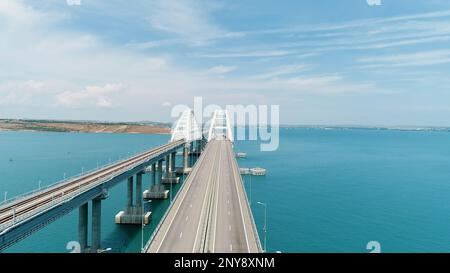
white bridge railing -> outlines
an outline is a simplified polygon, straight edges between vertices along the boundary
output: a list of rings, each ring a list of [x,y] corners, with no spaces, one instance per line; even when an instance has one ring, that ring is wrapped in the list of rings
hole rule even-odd
[[[146,157],[132,164],[132,165],[113,172],[106,177],[102,178],[95,182],[78,188],[79,189],[68,194],[64,194],[64,191],[52,196],[52,201],[37,207],[25,213],[16,216],[15,207],[11,208],[10,212],[13,217],[12,219],[0,224],[0,235],[6,232],[10,229],[33,217],[37,216],[50,210],[64,203],[69,201],[75,197],[84,193],[120,175],[149,160],[150,158]],[[125,159],[120,159],[113,163],[102,166],[84,174],[78,175],[72,177],[55,183],[39,190],[35,190],[12,198],[3,203],[0,208],[17,200],[21,199],[25,199],[25,197],[44,191],[50,188],[61,184],[70,182],[82,177],[90,175],[94,172],[119,164],[121,162],[125,162],[138,154],[132,155]],[[165,149],[151,156],[158,156],[173,148],[170,146]]]
[[[15,201],[32,195],[41,192],[43,192],[49,189],[65,183],[71,182],[84,176],[87,176],[93,173],[93,172],[100,171],[106,168],[120,163],[126,161],[139,154],[139,152],[128,156],[123,158],[119,158],[118,160],[110,162],[90,170],[80,173],[74,175],[58,181],[40,188],[29,191],[12,197],[7,199],[0,202],[0,209],[11,203]]]

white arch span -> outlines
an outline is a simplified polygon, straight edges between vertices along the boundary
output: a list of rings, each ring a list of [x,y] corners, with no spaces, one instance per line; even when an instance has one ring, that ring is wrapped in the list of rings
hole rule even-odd
[[[197,122],[195,118],[194,113],[192,109],[187,109],[182,112],[180,117],[177,121],[172,128],[171,132],[172,134],[170,142],[176,141],[184,138],[186,142],[191,142],[195,140],[199,140],[202,139],[202,135],[200,127]]]

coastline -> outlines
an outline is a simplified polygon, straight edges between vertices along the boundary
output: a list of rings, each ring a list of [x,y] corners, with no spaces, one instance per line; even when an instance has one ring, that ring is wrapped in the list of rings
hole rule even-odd
[[[67,121],[39,120],[14,120],[0,119],[0,131],[17,131],[40,132],[61,132],[84,133],[112,133],[119,134],[117,133],[132,134],[170,134],[170,126],[163,124],[139,123],[127,123],[123,122],[119,123],[103,122]]]

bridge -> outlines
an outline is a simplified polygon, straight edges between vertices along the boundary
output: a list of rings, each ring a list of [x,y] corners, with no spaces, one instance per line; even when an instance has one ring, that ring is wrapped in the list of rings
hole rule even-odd
[[[241,252],[245,253],[256,252],[261,252],[260,242],[245,192],[237,163],[234,154],[232,146],[233,137],[229,117],[227,111],[217,109],[213,114],[207,133],[208,144],[173,203],[163,218],[143,251],[150,253],[167,252],[183,253],[190,252],[200,253],[217,252]]]
[[[207,139],[203,138],[200,127],[196,121],[192,110],[188,109],[182,113],[172,129],[172,136],[169,143],[79,176],[53,185],[6,201],[0,205],[0,251],[25,238],[71,211],[75,209],[79,210],[78,238],[82,252],[101,252],[101,201],[108,197],[108,190],[122,181],[127,181],[127,200],[123,211],[118,212],[115,218],[116,224],[147,224],[151,219],[151,211],[145,211],[143,204],[144,199],[162,199],[168,197],[168,191],[164,184],[179,183],[178,175],[188,173],[187,177],[163,218],[142,251],[147,253],[154,252],[261,252],[262,249],[232,147],[233,139],[227,111],[215,111],[211,121]],[[142,187],[142,175],[147,170],[151,170],[150,187],[144,191]],[[175,165],[175,159],[178,150],[182,150],[183,164],[179,169]],[[191,167],[188,160],[189,154],[200,155],[195,165]],[[88,221],[88,203],[92,201],[92,210],[91,221]],[[91,222],[91,246],[88,245],[88,222]]]

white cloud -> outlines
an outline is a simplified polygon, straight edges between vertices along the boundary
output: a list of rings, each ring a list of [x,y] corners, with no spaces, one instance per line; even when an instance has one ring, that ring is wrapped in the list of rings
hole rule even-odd
[[[77,91],[68,91],[61,93],[56,96],[57,104],[61,106],[74,107],[84,107],[88,106],[107,107],[111,107],[118,104],[113,103],[113,96],[118,92],[123,90],[123,84],[107,84],[103,86],[87,86],[85,89]]]
[[[80,6],[82,3],[82,1],[80,0],[66,0],[67,5],[72,6]]]
[[[210,40],[218,37],[226,32],[214,24],[209,17],[207,7],[199,1],[195,0],[186,0],[182,1],[170,0],[157,0],[152,2],[149,18],[152,27],[158,30],[174,34],[187,41],[193,42],[195,44],[202,44]]]
[[[40,81],[32,80],[20,82],[6,82],[0,83],[0,105],[31,105],[36,102],[35,98],[39,98],[41,96],[45,97],[50,92],[46,89],[50,87],[45,83]]]
[[[340,31],[371,26],[376,28],[384,24],[393,26],[392,22],[393,23],[408,21],[414,21],[419,22],[420,19],[434,19],[441,18],[450,17],[450,10],[444,10],[444,11],[421,13],[409,15],[397,16],[390,17],[386,18],[372,18],[368,19],[351,21],[340,23],[331,24],[323,25],[310,25],[291,27],[285,27],[255,31],[244,32],[248,35],[253,34],[274,34],[287,33],[291,34],[296,33],[308,33],[317,32],[336,31]]]
[[[296,53],[295,51],[283,50],[276,50],[256,51],[247,50],[243,51],[233,51],[218,53],[211,53],[199,54],[198,57],[207,58],[237,58],[258,57],[277,57],[291,55]]]
[[[233,71],[237,68],[235,66],[231,66],[217,65],[219,66],[215,66],[207,70],[207,73],[214,74],[225,74]]]
[[[406,54],[401,54],[384,56],[380,56],[361,58],[356,61],[366,64],[365,68],[366,67],[388,67],[417,66],[421,66],[441,64],[450,63],[450,50],[434,50],[432,51],[418,52]]]
[[[10,21],[12,18],[15,22],[34,21],[37,19],[41,19],[39,15],[39,14],[29,7],[25,7],[22,0],[3,0],[1,1],[0,2],[0,15],[2,15],[2,17],[7,17]]]
[[[361,50],[380,49],[411,46],[421,44],[430,43],[446,42],[450,40],[450,10],[443,11],[385,18],[373,18],[369,19],[352,21],[330,25],[306,25],[295,27],[287,27],[275,29],[268,29],[256,31],[243,32],[248,36],[256,36],[260,35],[271,38],[266,45],[268,51],[295,51],[299,53],[317,53],[330,52],[340,50]]]
[[[220,75],[234,71],[237,67],[222,64],[208,69],[204,67],[196,69],[186,66],[177,65],[172,54],[157,54],[135,50],[163,46],[186,41],[193,43],[201,43],[224,37],[242,37],[247,34],[240,32],[228,32],[215,25],[204,10],[188,7],[185,1],[160,3],[159,10],[155,10],[152,24],[160,30],[172,34],[177,37],[146,43],[130,43],[126,46],[109,43],[90,33],[61,27],[67,23],[68,18],[56,14],[53,21],[47,20],[42,11],[31,10],[21,1],[6,0],[17,5],[22,23],[16,25],[14,16],[2,18],[8,25],[0,25],[0,35],[2,39],[0,46],[0,63],[8,65],[0,65],[0,79],[16,79],[24,86],[22,93],[16,85],[9,88],[0,88],[0,104],[10,106],[16,104],[31,105],[30,109],[42,109],[41,113],[53,118],[65,118],[71,114],[78,119],[97,119],[101,113],[109,112],[105,119],[167,120],[168,116],[167,107],[173,104],[191,102],[194,94],[203,96],[210,103],[253,103],[261,101],[265,103],[282,99],[289,100],[302,93],[313,94],[356,92],[377,92],[376,88],[369,82],[356,83],[338,75],[295,75],[308,68],[301,64],[280,65],[273,69],[268,69],[266,75],[240,76],[224,79]],[[296,50],[274,50],[264,47],[251,48],[250,44],[246,49],[230,50],[222,50],[221,47],[208,49],[208,53],[199,51],[196,55],[188,53],[189,57],[222,58],[239,58],[239,68],[252,58],[251,62],[288,56],[294,58],[316,56],[310,52],[302,55]],[[170,18],[176,20],[180,14],[181,21],[171,22]],[[267,62],[263,67],[272,67],[273,63]],[[100,110],[115,107],[114,111]],[[21,112],[15,113],[19,116],[26,116]],[[28,18],[26,12],[31,12],[32,16]],[[119,84],[104,84],[112,81]],[[35,111],[27,116],[34,117]],[[31,74],[34,81],[29,81]],[[280,96],[281,92],[288,94]],[[7,3],[1,0],[1,4]]]
[[[309,66],[304,64],[295,64],[291,65],[286,65],[275,67],[271,69],[266,73],[254,76],[253,78],[258,79],[268,79],[276,77],[285,75],[294,74],[305,71],[309,68]]]
[[[24,85],[33,89],[38,90],[43,88],[45,84],[44,83],[44,82],[32,80],[30,80],[26,82],[25,81]]]
[[[166,39],[164,40],[160,40],[141,42],[131,42],[126,44],[125,47],[141,50],[155,48],[164,46],[168,46],[176,44],[182,42],[180,39]]]

